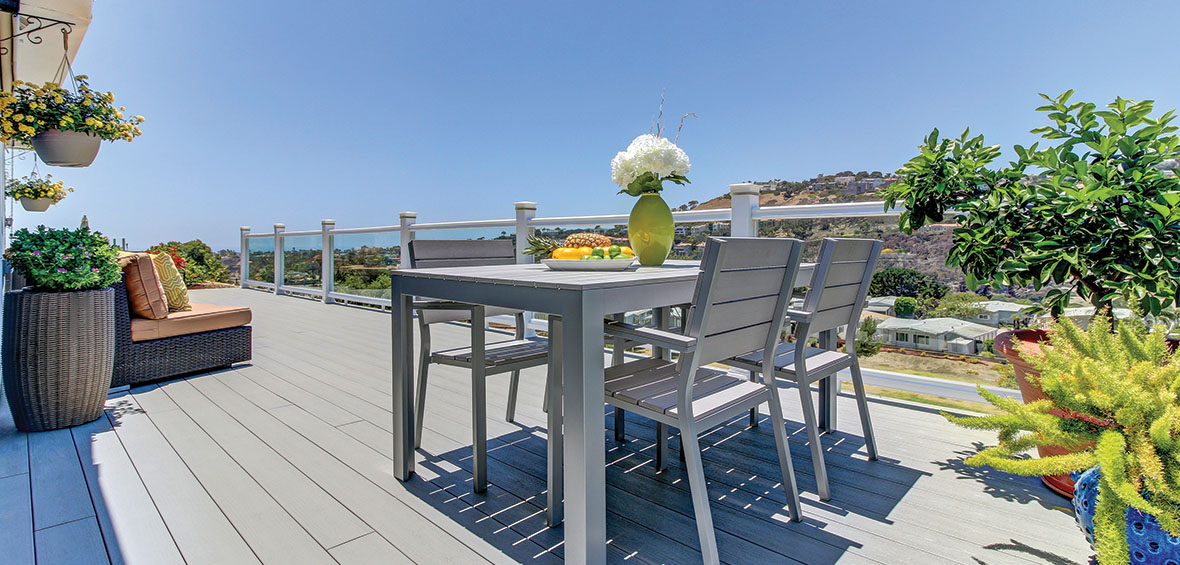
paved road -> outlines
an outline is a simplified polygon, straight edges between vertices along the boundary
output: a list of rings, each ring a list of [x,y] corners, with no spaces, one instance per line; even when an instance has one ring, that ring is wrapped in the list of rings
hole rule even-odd
[[[986,402],[977,394],[976,384],[875,369],[863,368],[862,373],[866,385],[870,385],[961,400],[977,402]],[[1006,397],[1020,398],[1019,390],[990,386],[984,386],[988,391],[999,396]],[[845,381],[851,378],[845,371],[844,375]]]

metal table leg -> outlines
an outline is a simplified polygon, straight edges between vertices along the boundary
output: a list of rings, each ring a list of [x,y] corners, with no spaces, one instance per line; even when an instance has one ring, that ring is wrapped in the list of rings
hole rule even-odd
[[[413,362],[412,297],[402,295],[400,278],[395,276],[392,283],[391,318],[392,322],[393,388],[393,452],[394,474],[397,479],[403,481],[409,480],[414,471],[414,430],[413,389],[412,384]]]
[[[606,560],[605,444],[603,431],[604,341],[602,324],[605,300],[601,293],[585,290],[571,297],[562,312],[563,395],[565,472],[564,477],[566,506],[565,527],[565,559],[572,563],[601,564]]]

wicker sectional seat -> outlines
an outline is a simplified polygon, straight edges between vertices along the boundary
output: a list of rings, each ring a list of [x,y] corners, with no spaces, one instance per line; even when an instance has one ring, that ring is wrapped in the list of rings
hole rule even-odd
[[[251,330],[249,309],[231,308],[193,304],[193,312],[178,312],[168,315],[172,319],[152,320],[132,318],[125,285],[121,282],[115,284],[115,357],[112,387],[137,384],[222,368],[251,359]]]

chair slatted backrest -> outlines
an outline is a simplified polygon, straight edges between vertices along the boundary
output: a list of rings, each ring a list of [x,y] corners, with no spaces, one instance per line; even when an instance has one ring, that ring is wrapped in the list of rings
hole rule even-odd
[[[827,238],[822,241],[817,262],[808,291],[804,299],[803,310],[813,314],[807,332],[812,334],[848,325],[850,335],[854,333],[864,304],[875,265],[882,248],[882,242],[877,239]]]
[[[773,238],[726,238],[709,238],[707,243],[692,307],[687,317],[686,334],[699,339],[693,361],[697,367],[767,347],[768,337],[781,331],[785,311],[798,270],[804,242],[797,239]]]
[[[412,240],[409,244],[409,255],[411,268],[454,267],[515,264],[514,243],[510,240]]]
[[[437,268],[515,264],[514,243],[510,240],[413,240],[408,243],[411,268]],[[470,314],[464,311],[449,310],[419,310],[417,314],[420,321],[425,324],[460,321],[469,318]]]

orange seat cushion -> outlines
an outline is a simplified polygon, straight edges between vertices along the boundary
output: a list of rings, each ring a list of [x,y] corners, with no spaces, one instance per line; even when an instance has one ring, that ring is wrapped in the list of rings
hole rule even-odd
[[[162,319],[131,318],[131,336],[133,341],[144,341],[230,328],[246,325],[251,321],[251,310],[246,307],[194,304],[191,310],[172,312]]]

